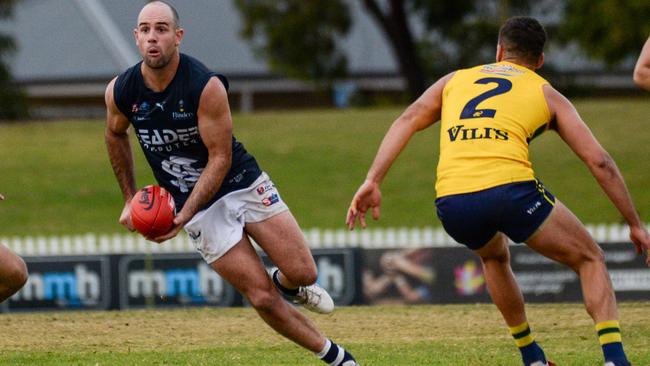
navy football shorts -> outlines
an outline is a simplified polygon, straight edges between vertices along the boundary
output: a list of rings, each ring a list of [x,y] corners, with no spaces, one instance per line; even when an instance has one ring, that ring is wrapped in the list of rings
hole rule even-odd
[[[444,196],[436,199],[437,214],[442,223],[445,230],[453,239],[473,250],[479,249],[489,242],[497,232],[502,232],[515,242],[524,242],[537,230],[550,214],[555,204],[555,197],[537,180],[506,184],[476,192]]]

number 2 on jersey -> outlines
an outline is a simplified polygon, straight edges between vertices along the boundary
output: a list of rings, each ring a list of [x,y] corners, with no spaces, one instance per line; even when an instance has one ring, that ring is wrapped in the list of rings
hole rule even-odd
[[[477,106],[483,101],[487,99],[507,92],[512,89],[512,83],[509,79],[490,77],[488,78],[483,78],[476,81],[475,84],[482,84],[497,83],[496,87],[481,94],[470,100],[464,107],[460,115],[460,119],[481,118],[485,117],[493,119],[497,111],[493,109],[477,109]]]

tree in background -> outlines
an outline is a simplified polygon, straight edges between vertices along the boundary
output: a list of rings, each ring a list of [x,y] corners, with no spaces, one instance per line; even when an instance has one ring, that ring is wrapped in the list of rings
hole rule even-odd
[[[350,13],[353,6],[359,6],[362,12],[372,18],[383,33],[392,51],[400,72],[407,82],[410,98],[418,97],[433,80],[457,68],[493,61],[499,26],[507,18],[514,15],[530,15],[540,18],[551,36],[551,43],[559,39],[567,42],[575,39],[586,54],[613,65],[627,57],[636,56],[650,33],[650,2],[638,0],[457,0],[449,1],[421,0],[235,0],[244,22],[243,36],[253,42],[254,47],[269,63],[272,69],[286,76],[323,81],[345,76],[346,59],[338,41],[347,35],[354,20]],[[553,70],[547,65],[546,72]]]
[[[236,0],[236,5],[243,17],[244,23],[242,34],[253,43],[255,50],[267,59],[272,69],[286,76],[327,81],[346,75],[346,59],[337,42],[348,34],[353,20],[350,14],[354,1],[373,19],[384,34],[392,50],[400,72],[407,82],[410,97],[415,98],[422,93],[432,80],[458,67],[468,66],[494,60],[496,35],[501,22],[511,15],[528,13],[534,3],[538,9],[558,0],[456,0],[452,1],[424,0]]]
[[[564,23],[560,29],[562,36],[565,40],[575,39],[581,47],[590,56],[605,61],[608,65],[613,65],[627,57],[638,56],[642,46],[650,34],[650,2],[639,0],[569,0],[566,7]]]
[[[252,41],[254,50],[269,62],[271,69],[289,77],[314,80],[318,82],[325,81],[344,76],[347,65],[346,58],[337,45],[337,40],[348,33],[351,21],[347,5],[339,0],[308,1],[298,0],[236,0],[235,4],[243,16],[244,24],[241,35]]]
[[[24,96],[17,86],[13,84],[11,75],[5,59],[7,55],[15,51],[16,47],[14,41],[10,36],[0,33],[0,120],[13,120],[26,117],[28,114],[26,102]],[[15,0],[0,0],[0,20],[8,19],[12,16],[12,12]]]

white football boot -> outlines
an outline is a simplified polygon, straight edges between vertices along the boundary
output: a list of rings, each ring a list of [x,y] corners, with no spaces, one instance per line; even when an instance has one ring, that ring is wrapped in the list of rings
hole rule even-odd
[[[356,361],[350,360],[351,361],[346,361],[346,362],[341,365],[343,366],[360,366]]]
[[[316,284],[313,284],[309,286],[301,286],[297,295],[292,297],[293,302],[302,306],[311,311],[322,314],[330,314],[334,309],[334,303],[328,292]]]

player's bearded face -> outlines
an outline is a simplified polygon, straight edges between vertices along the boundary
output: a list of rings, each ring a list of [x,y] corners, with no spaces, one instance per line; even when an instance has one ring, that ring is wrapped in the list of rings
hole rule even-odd
[[[170,61],[177,50],[177,38],[175,33],[172,29],[166,32],[156,34],[152,32],[140,32],[138,38],[138,46],[142,57],[145,64],[149,67],[156,69],[165,67]]]
[[[138,25],[135,31],[136,42],[142,57],[143,61],[148,67],[156,69],[163,68],[168,64],[178,50],[179,45],[183,35],[183,30],[177,27],[169,10],[166,6],[150,5],[143,8],[138,20]]]
[[[143,55],[143,60],[145,64],[149,67],[154,69],[163,68],[169,63],[171,58],[171,53],[167,54],[162,52],[155,56],[150,55],[145,52]]]

